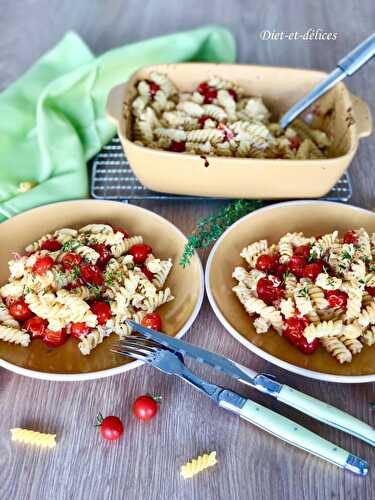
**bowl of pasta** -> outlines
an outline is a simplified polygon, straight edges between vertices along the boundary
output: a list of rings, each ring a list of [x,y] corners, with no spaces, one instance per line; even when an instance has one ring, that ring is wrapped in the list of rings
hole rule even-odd
[[[255,354],[274,364],[297,374],[321,380],[348,383],[355,383],[375,381],[375,213],[345,204],[317,201],[292,201],[265,207],[242,218],[224,233],[211,251],[206,268],[206,288],[209,300],[216,315],[228,332]]]
[[[109,350],[112,344],[131,333],[125,319],[131,319],[144,325],[180,337],[190,328],[201,307],[204,291],[203,271],[199,258],[196,254],[189,269],[184,269],[177,263],[186,243],[186,237],[171,223],[157,214],[137,206],[108,201],[83,200],[52,204],[28,211],[9,220],[0,225],[1,246],[0,251],[0,366],[20,374],[40,379],[69,381],[100,378],[124,372],[141,364],[117,355]]]
[[[155,191],[178,194],[222,197],[275,199],[280,198],[311,198],[324,196],[334,186],[350,163],[358,147],[360,138],[371,133],[371,116],[367,104],[360,99],[351,95],[342,81],[330,91],[301,119],[297,119],[285,131],[279,126],[279,117],[293,104],[325,78],[326,74],[316,71],[260,66],[199,63],[184,63],[151,66],[140,69],[125,83],[112,88],[107,101],[107,115],[117,126],[122,145],[134,173],[147,188]]]

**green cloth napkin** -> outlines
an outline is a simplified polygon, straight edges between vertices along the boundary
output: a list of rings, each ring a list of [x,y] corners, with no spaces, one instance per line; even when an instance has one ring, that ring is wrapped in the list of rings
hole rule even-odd
[[[105,105],[108,92],[115,85],[127,80],[136,69],[149,64],[181,62],[186,60],[224,62],[233,62],[235,55],[235,45],[231,34],[221,27],[209,26],[190,31],[160,37],[114,49],[96,58],[78,35],[72,32],[67,33],[57,45],[45,55],[23,76],[0,95],[0,221],[39,205],[70,199],[84,198],[88,196],[88,180],[86,162],[115,134],[115,127],[105,118]],[[26,181],[38,183],[35,187],[24,193],[19,193],[19,184]]]

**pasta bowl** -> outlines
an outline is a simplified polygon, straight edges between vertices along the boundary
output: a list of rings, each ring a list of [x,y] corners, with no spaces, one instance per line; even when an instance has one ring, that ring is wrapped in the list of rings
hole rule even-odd
[[[0,285],[4,284],[9,276],[8,263],[13,252],[24,253],[25,246],[46,234],[63,227],[78,228],[91,223],[108,223],[126,228],[129,233],[142,235],[145,242],[151,245],[156,256],[163,259],[172,258],[173,266],[166,283],[175,297],[173,301],[163,305],[158,311],[162,317],[163,329],[167,334],[180,337],[190,328],[200,309],[203,300],[204,286],[203,272],[199,257],[195,255],[189,268],[183,269],[178,263],[186,242],[185,236],[171,223],[157,214],[137,206],[107,201],[81,200],[52,204],[34,209],[17,216],[0,225]],[[22,375],[41,379],[66,381],[95,379],[118,374],[139,366],[142,363],[129,360],[110,352],[109,346],[119,337],[114,334],[108,337],[87,356],[82,355],[74,339],[70,338],[64,345],[51,349],[38,339],[33,340],[27,348],[0,340],[0,366]]]
[[[256,198],[267,199],[290,198],[316,198],[326,195],[343,174],[355,155],[361,138],[369,135],[372,129],[370,112],[367,103],[351,95],[342,81],[319,101],[321,108],[326,110],[324,123],[322,127],[333,139],[328,158],[315,160],[263,159],[205,156],[159,150],[138,145],[133,141],[131,104],[136,94],[136,85],[140,80],[148,78],[153,71],[167,75],[181,92],[192,91],[201,82],[217,77],[229,80],[241,86],[249,96],[260,96],[275,116],[282,114],[326,77],[324,72],[297,69],[261,66],[199,63],[185,63],[181,64],[157,65],[143,68],[134,73],[128,81],[113,88],[107,99],[107,116],[117,125],[118,133],[132,169],[142,184],[151,190],[168,193],[233,198]]]
[[[375,232],[375,213],[354,206],[320,201],[294,201],[272,205],[258,210],[244,217],[231,226],[216,243],[211,252],[207,263],[205,279],[207,293],[211,305],[218,319],[229,333],[251,351],[273,364],[297,374],[321,380],[345,383],[375,382],[375,347],[364,346],[362,351],[354,356],[351,363],[340,364],[327,352],[321,347],[312,355],[305,355],[292,345],[283,337],[273,331],[257,335],[251,319],[245,311],[232,290],[233,286],[238,283],[231,277],[234,267],[244,265],[244,261],[240,255],[241,250],[251,243],[261,239],[267,239],[269,243],[277,243],[281,236],[289,232],[302,232],[308,236],[329,233],[336,229],[342,234],[349,230],[363,227],[369,232]]]

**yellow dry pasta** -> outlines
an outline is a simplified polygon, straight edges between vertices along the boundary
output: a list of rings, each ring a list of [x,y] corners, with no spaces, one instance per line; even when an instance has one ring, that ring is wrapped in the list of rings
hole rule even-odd
[[[203,471],[204,470],[217,464],[216,453],[215,451],[211,451],[213,452],[201,455],[194,459],[181,466],[181,471],[180,469],[181,474],[184,479],[190,478]]]
[[[14,428],[10,429],[11,435],[11,440],[16,442],[20,442],[25,444],[32,445],[49,448],[52,448],[56,446],[56,434],[44,433],[39,432],[31,430],[20,428]]]

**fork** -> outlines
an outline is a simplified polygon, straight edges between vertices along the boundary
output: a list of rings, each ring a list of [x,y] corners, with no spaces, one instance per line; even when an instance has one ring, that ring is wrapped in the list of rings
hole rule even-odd
[[[140,360],[169,375],[174,375],[188,383],[211,399],[219,406],[237,415],[278,438],[305,451],[315,455],[333,464],[362,476],[368,475],[368,465],[366,461],[324,439],[305,428],[269,409],[226,388],[210,383],[195,375],[186,367],[182,355],[163,347],[152,341],[143,339],[137,336],[132,335],[112,347],[111,351],[120,355]]]

